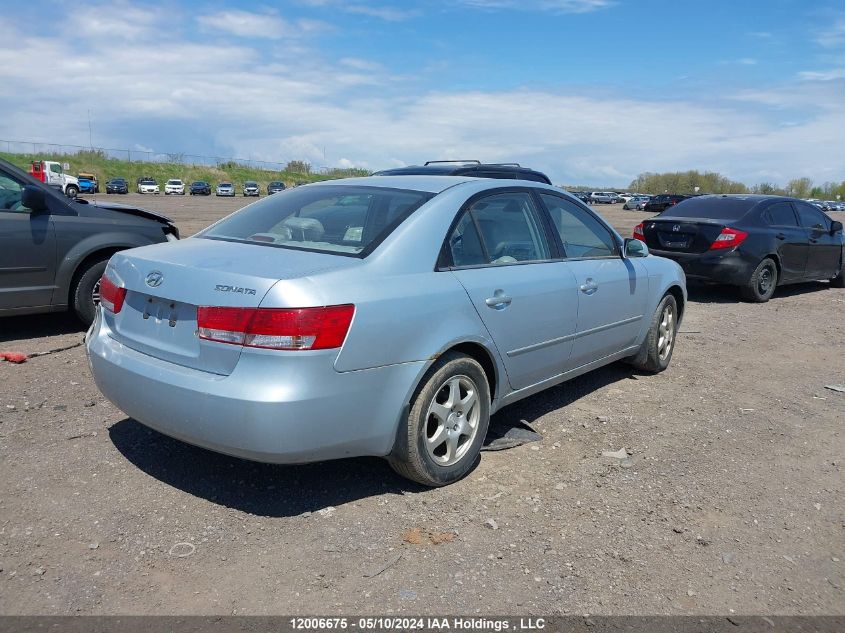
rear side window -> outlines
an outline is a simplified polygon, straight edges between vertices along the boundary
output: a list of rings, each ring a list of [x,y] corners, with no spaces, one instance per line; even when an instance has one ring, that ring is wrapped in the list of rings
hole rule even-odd
[[[548,209],[559,235],[567,258],[588,258],[617,256],[618,248],[615,239],[609,230],[590,213],[574,203],[561,197],[547,194],[540,194],[541,198]]]
[[[529,194],[520,192],[489,195],[476,201],[466,210],[449,238],[453,264],[457,266],[488,264],[505,264],[548,260],[550,256],[549,246],[545,238],[539,216]]]
[[[798,225],[791,203],[785,202],[780,202],[772,205],[764,212],[764,219],[769,225],[787,227],[797,227]]]
[[[414,211],[432,197],[431,193],[387,188],[340,186],[314,186],[292,189],[283,196],[270,196],[228,217],[199,234],[200,237],[355,256],[366,256]]]

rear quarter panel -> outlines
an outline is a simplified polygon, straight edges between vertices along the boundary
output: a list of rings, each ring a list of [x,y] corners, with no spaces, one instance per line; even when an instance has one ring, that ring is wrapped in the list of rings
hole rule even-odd
[[[335,370],[342,372],[361,370],[396,364],[434,360],[441,352],[455,344],[463,342],[478,342],[490,351],[495,348],[462,286],[450,273],[433,271],[402,275],[368,276],[367,267],[363,266],[300,280],[280,281],[264,297],[262,307],[295,307],[309,305],[328,305],[355,304],[355,314],[346,339],[335,362]]]

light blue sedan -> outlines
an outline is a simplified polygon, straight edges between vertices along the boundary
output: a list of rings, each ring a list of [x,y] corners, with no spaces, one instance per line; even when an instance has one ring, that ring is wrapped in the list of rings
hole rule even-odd
[[[625,359],[644,371],[659,372],[668,367],[686,300],[685,276],[676,262],[650,255],[642,241],[622,239],[595,211],[562,190],[535,182],[447,176],[379,176],[306,185],[249,205],[189,239],[115,253],[101,282],[101,306],[86,339],[90,365],[98,387],[114,404],[141,423],[189,443],[253,460],[287,464],[365,455],[385,456],[398,473],[429,486],[446,485],[464,476],[476,464],[491,414],[504,406],[608,363]]]

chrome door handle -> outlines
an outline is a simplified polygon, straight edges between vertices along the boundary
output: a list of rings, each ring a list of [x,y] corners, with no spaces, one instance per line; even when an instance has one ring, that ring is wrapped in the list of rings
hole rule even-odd
[[[598,290],[598,286],[592,278],[588,278],[585,283],[580,285],[580,291],[588,295],[592,295]]]
[[[497,310],[502,310],[512,303],[512,298],[505,294],[503,290],[498,289],[494,292],[494,296],[484,300],[487,306]]]

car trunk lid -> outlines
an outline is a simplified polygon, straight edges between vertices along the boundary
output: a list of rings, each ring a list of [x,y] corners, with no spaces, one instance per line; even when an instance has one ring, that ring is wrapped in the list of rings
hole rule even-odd
[[[241,345],[202,340],[198,337],[197,308],[203,306],[256,308],[278,280],[299,278],[357,263],[357,259],[255,245],[199,238],[191,238],[183,241],[145,247],[117,253],[110,261],[108,275],[127,290],[123,307],[116,316],[104,311],[114,339],[130,348],[172,363],[217,374],[228,375],[234,370],[242,349]]]
[[[726,224],[720,220],[661,217],[643,222],[643,232],[647,246],[653,250],[692,253],[703,253],[709,250],[711,246]]]

